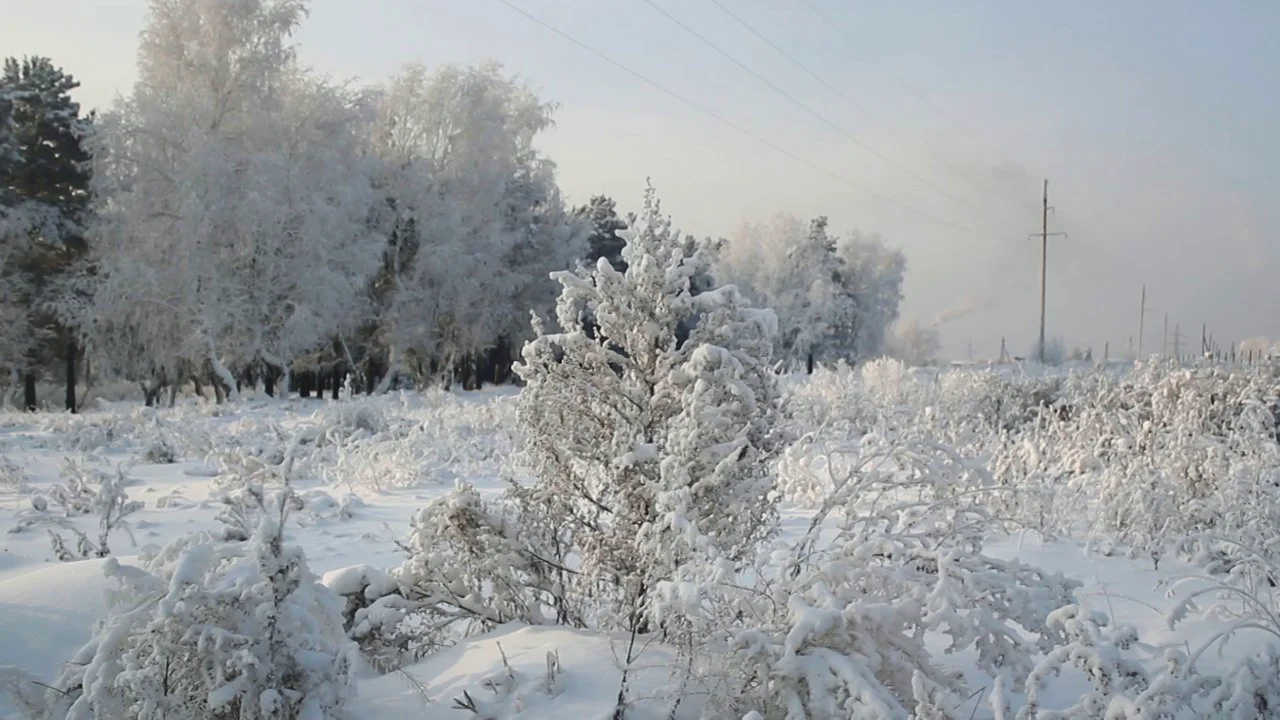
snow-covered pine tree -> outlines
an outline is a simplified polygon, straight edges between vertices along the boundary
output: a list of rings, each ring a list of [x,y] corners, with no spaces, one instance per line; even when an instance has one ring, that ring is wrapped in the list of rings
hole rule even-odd
[[[826,217],[818,217],[806,224],[792,215],[780,214],[765,223],[744,225],[719,254],[715,270],[722,279],[734,283],[753,300],[773,308],[778,316],[781,358],[792,368],[812,368],[816,361],[859,360],[880,352],[888,326],[897,318],[905,261],[901,252],[888,249],[877,238],[868,239],[855,231],[848,238],[837,238],[829,233]]]
[[[227,541],[202,532],[173,541],[139,568],[107,560],[108,610],[91,641],[76,654],[49,695],[48,718],[87,720],[332,720],[345,717],[345,704],[351,692],[349,672],[353,649],[342,628],[342,601],[311,575],[301,549],[283,543],[285,514],[299,502],[287,487],[264,500],[255,534],[246,541]]]
[[[526,383],[519,410],[526,437],[523,459],[535,482],[517,491],[527,523],[540,515],[547,526],[558,527],[579,560],[573,594],[598,611],[601,626],[649,627],[649,601],[660,583],[672,581],[694,554],[734,564],[750,554],[776,527],[769,462],[780,445],[774,422],[777,410],[775,379],[768,366],[776,325],[771,311],[750,309],[732,286],[695,294],[691,284],[706,269],[705,244],[687,243],[665,215],[651,186],[621,254],[627,270],[620,272],[602,259],[595,268],[556,274],[563,287],[556,310],[561,332],[543,331],[526,346],[517,371]]]
[[[601,258],[605,259],[618,271],[623,272],[626,268],[622,260],[622,250],[625,245],[625,239],[619,235],[620,231],[626,230],[627,224],[617,213],[615,200],[603,195],[596,195],[591,197],[587,205],[575,208],[572,214],[590,223],[591,231],[588,237],[588,251],[586,259],[592,265]]]
[[[76,338],[52,309],[65,291],[63,277],[84,252],[83,224],[88,202],[88,156],[81,142],[89,126],[69,94],[80,84],[44,56],[23,59],[7,58],[0,79],[0,283],[4,288],[1,313],[13,323],[0,332],[0,361],[23,374],[25,407],[36,408],[35,382],[42,369],[62,361],[68,364],[67,410],[77,409],[74,395]]]

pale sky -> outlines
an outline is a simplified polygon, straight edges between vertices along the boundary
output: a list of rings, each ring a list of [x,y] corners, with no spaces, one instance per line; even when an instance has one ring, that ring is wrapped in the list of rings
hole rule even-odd
[[[973,309],[941,326],[947,355],[993,357],[1005,335],[1014,354],[1029,351],[1038,325],[1039,241],[1041,182],[1050,179],[1050,230],[1070,233],[1049,242],[1048,333],[1101,354],[1106,341],[1117,356],[1137,334],[1140,286],[1148,287],[1147,351],[1159,349],[1165,311],[1198,348],[1201,323],[1225,343],[1258,334],[1280,339],[1280,49],[1280,3],[1273,0],[1083,0],[1053,3],[1018,0],[807,0],[834,23],[812,12],[803,0],[718,0],[840,94],[835,94],[748,31],[710,0],[652,1],[832,123],[825,123],[743,70],[641,0],[508,0],[542,20],[794,155],[874,191],[878,197],[786,156],[688,107],[493,0],[313,0],[311,16],[297,37],[304,62],[335,77],[378,83],[410,60],[429,65],[499,61],[560,105],[556,126],[540,144],[559,165],[561,184],[572,203],[602,192],[633,209],[649,176],[678,226],[701,235],[728,235],[745,219],[762,219],[777,211],[830,216],[834,228],[876,231],[908,254],[905,313],[927,322],[940,314]],[[0,55],[46,54],[84,83],[77,98],[88,108],[105,108],[132,84],[137,35],[143,23],[146,0],[0,0]]]

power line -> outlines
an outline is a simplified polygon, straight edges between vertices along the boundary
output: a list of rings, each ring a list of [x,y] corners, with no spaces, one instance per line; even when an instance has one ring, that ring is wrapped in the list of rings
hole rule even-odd
[[[883,127],[900,140],[913,144],[918,144],[894,130],[891,124],[885,121],[876,114],[824,79],[806,65],[802,63],[718,0],[710,0],[714,5],[753,35],[839,98]],[[985,191],[973,177],[938,156],[923,145],[919,145],[920,150],[932,160],[945,167],[958,176],[972,183],[981,191]]]
[[[911,93],[922,103],[938,116],[944,119],[976,145],[982,149],[994,155],[1008,165],[1021,165],[1010,159],[994,147],[986,144],[967,130],[935,104],[930,101],[925,93],[917,89],[900,76],[881,64],[880,69],[889,77]],[[816,6],[809,0],[800,0],[811,12],[822,20],[832,29],[852,45],[857,45],[858,41],[849,33]]]
[[[881,153],[785,90],[763,76],[714,43],[703,35],[668,12],[652,0],[642,0],[648,5],[668,19],[780,95],[804,110],[848,139],[883,161],[915,179],[922,184],[958,203],[969,207],[974,210],[979,210],[969,202],[950,193],[918,174]]]
[[[507,0],[495,0],[498,2],[544,28],[661,92],[783,155],[847,184],[880,201],[934,222],[966,232],[974,232],[973,228],[950,221],[883,195],[843,175],[804,158],[731,121],[715,112],[704,107],[584,43]]]

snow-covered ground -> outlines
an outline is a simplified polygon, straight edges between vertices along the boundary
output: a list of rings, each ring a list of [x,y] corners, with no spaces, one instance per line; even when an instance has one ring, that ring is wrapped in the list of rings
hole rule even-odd
[[[515,392],[501,389],[473,393],[410,393],[351,400],[244,401],[223,407],[191,402],[175,409],[155,410],[113,403],[80,416],[0,414],[0,666],[12,666],[52,683],[60,668],[87,639],[104,607],[103,559],[58,562],[49,533],[61,533],[73,548],[72,525],[96,539],[96,516],[60,517],[50,500],[67,477],[91,477],[94,471],[123,476],[129,499],[144,503],[110,539],[112,552],[123,564],[195,530],[215,530],[228,475],[252,472],[251,459],[293,462],[293,480],[305,507],[291,516],[287,539],[303,547],[312,570],[319,575],[353,565],[393,568],[403,559],[396,541],[405,535],[414,512],[464,479],[488,496],[501,494],[516,445]],[[463,642],[386,676],[362,667],[352,716],[365,719],[470,717],[459,705],[473,702],[486,718],[610,718],[616,703],[626,639],[565,628],[509,624]],[[1223,630],[1226,620],[1194,616],[1172,629],[1165,619],[1179,598],[1168,593],[1167,580],[1202,570],[1171,556],[1159,561],[1087,548],[1082,539],[1048,539],[1032,531],[1011,535],[994,528],[987,539],[987,554],[1062,573],[1083,583],[1076,596],[1082,603],[1138,630],[1137,654],[1157,664],[1166,648],[1189,650]],[[662,716],[670,706],[671,652],[655,642],[632,665],[629,694],[634,716]],[[969,653],[946,656],[942,640],[930,641],[942,662],[963,672],[975,694],[952,712],[962,717],[993,717],[986,698],[993,679],[977,670]],[[1203,658],[1202,669],[1224,668],[1273,639],[1264,631],[1245,632],[1234,638],[1227,653]],[[1061,707],[1076,701],[1089,686],[1078,672],[1066,672],[1051,681],[1043,705]],[[784,535],[799,536],[814,511],[802,503],[786,503],[781,510]],[[680,716],[693,716],[700,701],[690,697]],[[6,698],[0,709],[17,712]]]

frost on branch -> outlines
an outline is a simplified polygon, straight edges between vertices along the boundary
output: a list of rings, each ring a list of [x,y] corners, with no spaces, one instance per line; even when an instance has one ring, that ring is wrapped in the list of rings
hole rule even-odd
[[[75,549],[69,548],[60,531],[48,529],[54,555],[60,561],[71,561],[93,557],[104,558],[112,554],[110,540],[113,533],[122,530],[133,540],[128,518],[143,507],[143,502],[130,500],[125,488],[131,481],[122,465],[113,473],[96,470],[86,465],[66,459],[61,469],[62,482],[49,489],[46,495],[38,495],[32,498],[32,507],[9,532],[18,533],[39,525],[52,525],[70,532],[75,539]],[[96,515],[98,528],[94,539],[71,520],[84,515]]]
[[[1138,641],[1136,630],[1131,625],[1108,628],[1109,622],[1105,615],[1077,605],[1068,605],[1050,614],[1048,624],[1065,632],[1067,641],[1044,657],[1026,681],[1026,702],[1017,715],[1018,720],[1085,720],[1096,718],[1111,720],[1146,720],[1151,718],[1202,717],[1231,717],[1204,711],[1214,703],[1198,704],[1221,684],[1218,678],[1199,675],[1184,653],[1174,648],[1164,653],[1164,669],[1150,673],[1133,653]],[[1051,709],[1042,706],[1041,695],[1049,679],[1070,668],[1083,673],[1091,688],[1067,708]]]
[[[171,543],[140,567],[122,565],[112,559],[105,566],[109,581],[107,614],[99,623],[95,636],[68,664],[50,697],[49,718],[171,720],[223,719],[250,720],[322,720],[342,718],[349,691],[350,646],[341,628],[341,601],[314,580],[299,549],[283,543],[283,525],[289,501],[287,490],[267,498],[257,529],[248,542],[227,542],[207,534],[194,534]]]
[[[770,566],[760,568],[758,589],[731,597],[743,619],[729,640],[732,651],[710,674],[734,679],[715,688],[727,718],[757,709],[766,718],[837,717],[877,718],[944,717],[958,706],[963,688],[960,677],[939,667],[924,640],[924,631],[940,633],[951,641],[945,652],[976,651],[978,669],[1021,679],[1033,669],[1033,657],[1063,641],[1062,631],[1043,622],[1050,611],[1072,601],[1075,582],[1014,562],[1000,561],[982,554],[982,537],[989,519],[981,508],[955,489],[964,482],[964,468],[951,453],[925,445],[891,446],[870,438],[859,448],[825,449],[802,444],[792,449],[782,472],[823,472],[833,490],[800,542],[775,554]],[[818,540],[828,516],[836,526],[834,538]]]

